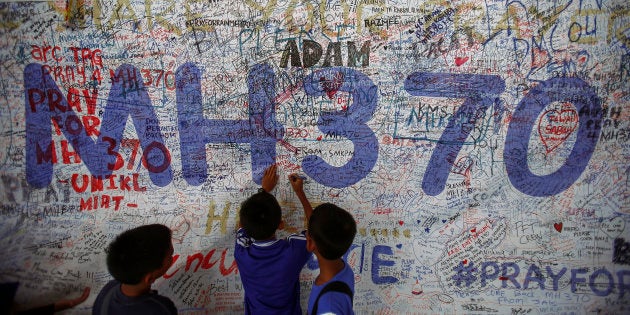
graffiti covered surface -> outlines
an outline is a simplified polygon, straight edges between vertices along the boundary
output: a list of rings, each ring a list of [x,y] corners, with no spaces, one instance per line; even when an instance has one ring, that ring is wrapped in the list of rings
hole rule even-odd
[[[27,306],[78,293],[86,284],[94,289],[89,301],[68,313],[87,313],[97,292],[110,278],[105,265],[104,247],[120,232],[137,225],[160,222],[174,230],[174,264],[153,287],[173,299],[181,314],[242,313],[242,287],[232,251],[239,203],[256,190],[265,167],[277,162],[282,176],[298,171],[306,176],[305,192],[313,203],[334,202],[353,213],[360,231],[345,258],[356,274],[355,312],[388,314],[479,313],[627,313],[630,292],[628,158],[630,75],[630,7],[622,1],[507,2],[487,1],[256,1],[96,1],[0,3],[2,41],[0,74],[2,146],[0,244],[0,280],[21,282],[15,301]],[[300,204],[285,181],[274,191],[284,210],[286,234],[303,229]],[[317,270],[317,261],[311,259],[301,275],[303,307]]]

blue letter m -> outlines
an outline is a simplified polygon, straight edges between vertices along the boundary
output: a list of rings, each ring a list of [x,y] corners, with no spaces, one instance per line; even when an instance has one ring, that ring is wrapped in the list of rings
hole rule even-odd
[[[54,149],[52,142],[52,120],[73,122],[73,128],[62,128],[63,134],[93,176],[109,176],[120,158],[118,151],[129,115],[131,117],[144,153],[143,161],[158,167],[148,167],[152,182],[159,186],[166,186],[172,179],[170,164],[170,156],[165,147],[160,133],[146,133],[146,121],[153,122],[157,121],[150,99],[136,68],[129,65],[121,65],[112,79],[111,89],[104,111],[101,128],[95,141],[85,132],[80,132],[85,128],[47,71],[39,64],[28,64],[24,71],[25,114],[26,118],[26,179],[30,185],[39,188],[49,185],[52,179],[54,159],[50,157],[54,152],[42,152],[42,148]]]

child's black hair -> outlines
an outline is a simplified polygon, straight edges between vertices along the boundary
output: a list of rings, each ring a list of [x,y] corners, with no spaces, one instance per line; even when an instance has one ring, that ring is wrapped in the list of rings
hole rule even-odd
[[[161,224],[150,224],[131,229],[124,232],[117,236],[109,245],[107,249],[107,266],[110,273],[114,278],[122,283],[132,285],[140,283],[143,277],[149,273],[161,268],[165,258],[170,253],[172,231],[169,228]]]
[[[253,195],[242,203],[239,215],[240,224],[247,233],[248,236],[258,240],[263,240],[271,238],[274,234],[279,226],[281,221],[281,208],[274,196],[264,191]]]
[[[325,203],[316,207],[313,211],[308,223],[308,233],[315,243],[320,254],[325,258],[329,260],[337,259],[342,257],[352,244],[356,233],[356,224],[354,219],[350,213],[343,209],[331,203]]]

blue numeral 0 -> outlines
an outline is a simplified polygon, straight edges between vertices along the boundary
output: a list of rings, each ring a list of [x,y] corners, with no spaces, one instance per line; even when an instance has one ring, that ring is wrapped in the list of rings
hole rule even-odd
[[[509,126],[505,144],[504,159],[508,176],[513,186],[525,194],[539,197],[556,195],[570,187],[579,177],[586,167],[595,149],[601,130],[602,111],[600,100],[593,89],[585,82],[578,78],[553,78],[543,82],[529,91],[521,101],[514,112],[512,120]],[[579,118],[579,126],[576,141],[570,154],[563,165],[556,171],[550,174],[541,176],[533,174],[529,169],[527,158],[531,132],[541,112],[552,102],[568,102],[573,104],[580,115],[587,114]],[[587,124],[585,120],[589,118],[592,122]]]

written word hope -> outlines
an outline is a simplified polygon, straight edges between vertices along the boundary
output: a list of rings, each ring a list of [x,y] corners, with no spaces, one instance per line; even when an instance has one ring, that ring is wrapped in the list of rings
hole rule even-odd
[[[157,124],[158,120],[138,70],[130,65],[121,65],[112,76],[112,87],[103,112],[102,126],[96,140],[80,132],[81,123],[50,75],[40,64],[32,63],[24,69],[26,125],[26,173],[28,184],[37,187],[44,187],[50,184],[53,175],[51,120],[73,121],[75,131],[63,129],[63,133],[93,176],[108,176],[121,156],[118,152],[127,120],[130,115],[143,149],[143,162],[153,183],[164,187],[172,181],[171,156],[160,132],[146,132],[152,129],[148,122]],[[522,98],[512,116],[505,142],[504,159],[508,176],[514,187],[531,196],[551,196],[564,191],[576,181],[589,163],[601,130],[602,111],[600,101],[593,89],[580,78],[550,78],[535,86]],[[251,145],[252,179],[259,184],[265,168],[275,161],[277,141],[283,141],[284,128],[275,118],[276,79],[274,70],[267,64],[254,65],[248,74],[249,118],[240,120],[208,119],[203,116],[201,83],[202,71],[193,63],[185,63],[176,70],[176,101],[183,176],[189,185],[201,185],[208,177],[205,144],[210,143],[247,143]],[[333,133],[352,142],[355,149],[350,159],[343,166],[332,166],[317,155],[307,155],[302,162],[304,173],[325,186],[340,188],[350,186],[365,178],[375,165],[378,154],[378,139],[367,124],[377,109],[378,89],[369,77],[356,69],[345,67],[332,67],[315,71],[304,79],[303,86],[306,94],[315,97],[334,94],[339,91],[351,94],[353,103],[342,110],[323,112],[318,119],[318,128],[325,133]],[[404,81],[404,88],[412,96],[464,99],[463,103],[449,121],[432,154],[422,184],[423,191],[430,195],[438,195],[443,191],[454,161],[476,122],[505,89],[505,81],[497,75],[490,75],[414,72]],[[531,173],[527,161],[529,137],[540,113],[552,102],[571,103],[588,123],[579,123],[576,141],[564,164],[548,176]],[[455,120],[463,114],[468,114],[470,120],[463,124]]]

